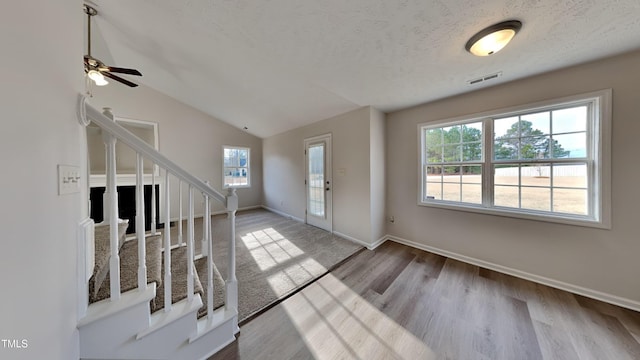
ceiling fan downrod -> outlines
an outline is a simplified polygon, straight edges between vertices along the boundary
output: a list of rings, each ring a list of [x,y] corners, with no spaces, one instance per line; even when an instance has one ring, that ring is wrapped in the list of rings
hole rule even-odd
[[[97,15],[97,10],[94,8],[86,4],[83,5],[84,11],[87,15],[87,19],[88,39],[88,55],[91,56],[91,17]]]

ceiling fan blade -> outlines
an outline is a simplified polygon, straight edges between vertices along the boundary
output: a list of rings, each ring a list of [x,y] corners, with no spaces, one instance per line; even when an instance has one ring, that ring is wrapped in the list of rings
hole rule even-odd
[[[114,80],[122,83],[131,87],[136,87],[139,85],[130,81],[117,76],[106,71],[102,72],[101,70],[101,73],[106,77],[110,78]]]
[[[142,75],[138,70],[134,69],[130,69],[124,68],[107,66],[106,69],[107,71],[115,73],[121,73],[131,75],[142,76]]]

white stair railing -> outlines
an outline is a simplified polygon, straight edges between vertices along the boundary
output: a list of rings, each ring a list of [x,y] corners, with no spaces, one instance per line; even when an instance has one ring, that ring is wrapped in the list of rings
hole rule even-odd
[[[155,168],[160,168],[164,173],[164,191],[162,200],[164,217],[164,265],[163,284],[165,289],[164,298],[164,312],[172,312],[171,259],[171,242],[170,225],[171,221],[170,192],[171,176],[178,180],[178,246],[185,242],[182,236],[182,183],[186,183],[188,190],[188,204],[186,250],[186,259],[179,261],[185,261],[187,269],[187,301],[194,301],[194,255],[194,191],[202,194],[204,201],[204,215],[203,228],[204,236],[202,256],[207,258],[207,282],[206,287],[207,291],[208,321],[213,321],[214,293],[214,273],[211,214],[211,201],[217,201],[223,205],[228,215],[229,230],[227,234],[228,248],[228,266],[224,294],[226,318],[232,317],[237,330],[237,310],[238,306],[237,281],[235,271],[235,215],[238,205],[235,189],[230,189],[226,195],[219,193],[208,184],[187,172],[113,120],[113,115],[107,110],[104,115],[82,101],[80,113],[102,129],[106,148],[107,178],[107,186],[105,198],[108,202],[108,211],[104,214],[110,225],[111,249],[110,270],[111,302],[120,300],[120,265],[118,237],[118,209],[115,146],[116,140],[136,151],[136,230],[138,242],[138,256],[140,260],[146,259],[144,201],[144,162],[149,161],[152,165],[151,183],[152,187],[151,196],[151,232],[155,234],[155,195]],[[147,290],[147,269],[144,261],[140,261],[137,271],[139,292]]]

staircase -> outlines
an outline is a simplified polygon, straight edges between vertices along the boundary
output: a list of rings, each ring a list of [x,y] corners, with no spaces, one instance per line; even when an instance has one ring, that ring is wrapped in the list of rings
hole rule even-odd
[[[97,125],[102,131],[106,154],[106,188],[104,196],[104,222],[95,225],[90,221],[84,223],[79,239],[80,253],[78,266],[81,277],[79,292],[83,300],[79,313],[80,355],[82,359],[205,359],[233,341],[239,330],[237,322],[237,282],[235,274],[235,213],[237,209],[237,196],[232,188],[224,196],[204,182],[185,171],[114,121],[110,111],[100,112],[85,103],[85,98],[79,97],[78,116],[85,125],[91,122]],[[125,232],[129,222],[118,219],[118,207],[115,141],[125,144],[137,153],[136,176],[136,233],[128,238]],[[153,220],[151,232],[144,232],[144,161],[160,169],[160,213],[165,220],[162,232],[156,229]],[[230,242],[224,279],[213,262],[211,212],[214,201],[221,205],[228,216],[224,240]],[[200,253],[195,254],[194,221],[196,200],[203,203],[203,235]],[[177,228],[171,229],[171,189],[175,186],[179,195]],[[183,185],[187,191],[186,236],[183,240],[182,203]],[[151,176],[155,193],[155,172]]]

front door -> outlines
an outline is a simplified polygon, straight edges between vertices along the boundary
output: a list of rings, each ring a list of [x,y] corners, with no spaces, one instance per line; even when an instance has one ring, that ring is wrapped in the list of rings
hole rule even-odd
[[[332,194],[331,165],[331,135],[328,134],[307,139],[304,140],[305,148],[305,157],[306,211],[306,223],[332,232]]]

